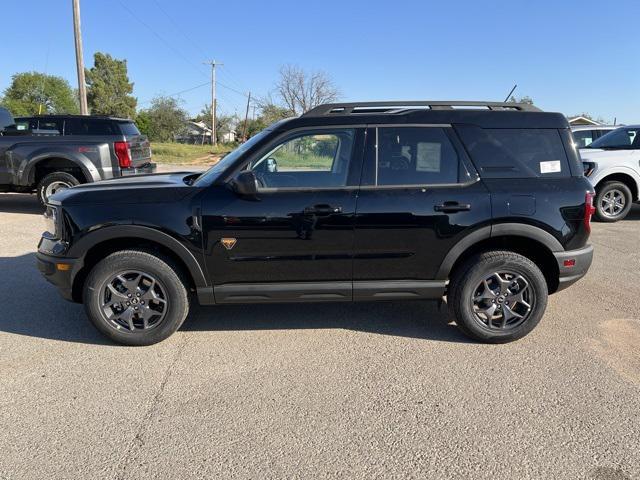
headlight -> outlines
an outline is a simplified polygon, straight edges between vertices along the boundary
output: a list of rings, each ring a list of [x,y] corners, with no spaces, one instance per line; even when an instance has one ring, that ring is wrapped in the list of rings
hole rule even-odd
[[[47,205],[45,213],[43,214],[44,220],[45,231],[44,235],[53,238],[59,238],[59,227],[58,220],[59,216],[57,207]]]
[[[584,176],[588,177],[593,173],[596,168],[596,164],[593,162],[583,162]]]

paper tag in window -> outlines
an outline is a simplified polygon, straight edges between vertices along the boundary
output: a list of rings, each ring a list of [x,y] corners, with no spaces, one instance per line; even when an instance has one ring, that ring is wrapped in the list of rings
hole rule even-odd
[[[561,171],[561,163],[559,160],[549,161],[540,162],[540,172],[541,174],[562,172]]]

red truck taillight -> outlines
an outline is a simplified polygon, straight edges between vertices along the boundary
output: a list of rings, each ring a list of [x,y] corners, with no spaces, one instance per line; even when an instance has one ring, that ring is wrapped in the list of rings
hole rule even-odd
[[[591,219],[596,210],[593,203],[595,194],[588,192],[585,197],[584,223],[585,228],[590,234],[591,230]]]
[[[119,162],[119,166],[122,168],[131,168],[132,166],[131,158],[130,153],[130,146],[128,142],[114,142],[114,146],[115,152]]]

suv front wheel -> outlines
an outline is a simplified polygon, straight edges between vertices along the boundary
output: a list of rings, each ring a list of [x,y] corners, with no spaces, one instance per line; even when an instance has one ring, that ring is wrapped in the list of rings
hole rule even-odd
[[[83,299],[87,315],[98,330],[116,342],[127,345],[150,345],[164,340],[176,331],[184,321],[189,311],[189,298],[185,280],[179,268],[171,259],[158,254],[143,250],[123,250],[109,255],[93,267],[88,276],[84,286]]]
[[[596,217],[599,221],[606,222],[615,222],[624,219],[627,215],[631,208],[633,200],[632,193],[628,186],[624,183],[613,181],[605,183],[597,189],[596,204]]]
[[[524,256],[508,251],[492,251],[480,254],[470,258],[455,272],[451,280],[447,297],[447,302],[459,328],[470,337],[484,342],[497,343],[505,343],[521,338],[529,333],[540,321],[546,308],[548,296],[548,288],[543,274],[533,262]]]

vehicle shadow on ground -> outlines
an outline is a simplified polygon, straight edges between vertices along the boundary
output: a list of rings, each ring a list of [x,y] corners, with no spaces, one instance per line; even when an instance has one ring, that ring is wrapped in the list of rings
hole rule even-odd
[[[628,214],[625,220],[640,220],[640,204],[634,204]]]
[[[44,208],[39,203],[35,195],[29,194],[0,193],[0,212],[11,213],[30,214],[39,215],[43,214]]]
[[[434,302],[415,301],[411,302],[367,303],[335,303],[248,305],[232,305],[201,307],[195,305],[181,330],[190,332],[203,331],[317,329],[346,329],[386,335],[452,342],[469,342],[454,326],[447,323],[446,305],[440,312]],[[16,257],[0,257],[0,304],[2,308],[0,318],[0,332],[62,341],[108,345],[115,345],[97,332],[87,319],[82,305],[68,302],[61,298],[56,288],[45,281],[36,267],[35,254],[29,254]]]

